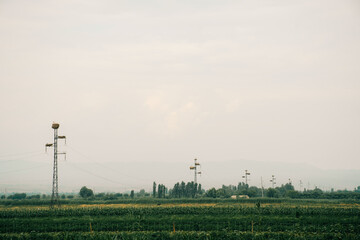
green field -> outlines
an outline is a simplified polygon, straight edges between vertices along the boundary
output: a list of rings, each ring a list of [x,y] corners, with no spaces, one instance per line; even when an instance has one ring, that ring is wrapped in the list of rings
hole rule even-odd
[[[78,204],[66,205],[59,209],[50,209],[44,206],[4,206],[0,206],[0,239],[360,239],[360,209],[358,204],[327,201],[290,201],[284,200],[276,202],[263,201],[259,204],[255,200],[250,201],[200,202],[192,201],[185,203],[167,201],[156,203],[137,203],[131,202],[115,204]]]

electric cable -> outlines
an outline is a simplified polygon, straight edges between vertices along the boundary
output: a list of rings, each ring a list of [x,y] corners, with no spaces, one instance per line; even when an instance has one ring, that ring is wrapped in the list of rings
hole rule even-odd
[[[98,162],[93,160],[89,157],[77,150],[73,147],[68,145],[66,146],[68,147],[83,157],[83,159],[87,160],[88,161],[96,164],[100,166],[118,174],[120,173],[114,169],[102,164]],[[127,177],[131,178],[145,182],[153,181],[153,179],[148,179],[140,178],[129,175],[125,173],[121,173],[121,175],[123,175]],[[89,161],[90,158],[91,160]]]

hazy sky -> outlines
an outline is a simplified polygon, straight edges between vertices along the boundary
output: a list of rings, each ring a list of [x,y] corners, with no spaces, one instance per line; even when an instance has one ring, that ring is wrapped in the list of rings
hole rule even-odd
[[[184,169],[177,169],[179,176],[190,182],[192,174],[188,168],[196,156],[206,170],[206,165],[239,160],[268,163],[303,164],[323,169],[360,169],[360,4],[359,0],[249,1],[212,0],[172,1],[50,1],[0,0],[0,184],[22,184],[15,180],[20,177],[30,184],[39,181],[51,188],[51,154],[44,155],[44,144],[52,141],[51,123],[55,121],[60,123],[59,134],[68,136],[67,146],[60,146],[69,153],[66,161],[60,162],[60,167],[69,164],[80,164],[82,172],[89,171],[93,175],[78,176],[86,182],[86,178],[108,176],[108,172],[86,169],[90,164],[115,163],[121,167],[121,172],[140,177],[147,175],[151,180],[151,163],[166,163],[162,171],[167,172],[172,165],[184,164]],[[135,162],[140,164],[138,169],[130,172],[126,168]],[[233,184],[241,180],[241,175],[233,177]],[[36,172],[28,168],[33,162]],[[44,177],[34,181],[33,175]],[[46,162],[45,168],[35,168]],[[239,171],[247,170],[246,164]],[[109,180],[116,181],[115,175]]]

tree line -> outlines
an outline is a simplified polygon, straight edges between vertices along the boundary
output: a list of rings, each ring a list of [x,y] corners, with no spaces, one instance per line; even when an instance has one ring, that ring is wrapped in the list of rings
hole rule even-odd
[[[80,189],[78,196],[84,199],[93,199],[110,200],[123,199],[146,198],[172,199],[187,198],[226,198],[243,196],[247,196],[250,198],[258,197],[281,198],[304,199],[360,199],[360,185],[352,191],[348,190],[342,190],[326,192],[319,188],[311,189],[313,190],[304,189],[304,191],[296,191],[291,183],[287,183],[275,188],[260,188],[246,184],[241,182],[236,185],[223,185],[219,188],[211,188],[207,190],[202,189],[202,185],[192,182],[186,182],[183,181],[175,183],[173,187],[169,189],[163,184],[157,184],[153,181],[153,188],[152,193],[146,192],[143,188],[138,192],[131,190],[130,192],[122,193],[98,193],[96,194],[90,189],[85,186]],[[4,199],[20,200],[25,199],[48,199],[52,196],[44,194],[40,195],[40,194],[27,195],[26,193],[15,193],[7,196],[1,194],[0,198]],[[61,199],[72,199],[77,196],[61,194]]]

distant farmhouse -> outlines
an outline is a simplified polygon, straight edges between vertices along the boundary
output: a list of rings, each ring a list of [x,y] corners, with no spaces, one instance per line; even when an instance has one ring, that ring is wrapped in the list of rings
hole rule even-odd
[[[249,196],[247,195],[233,195],[232,194],[231,199],[238,199],[242,198],[249,199]]]

